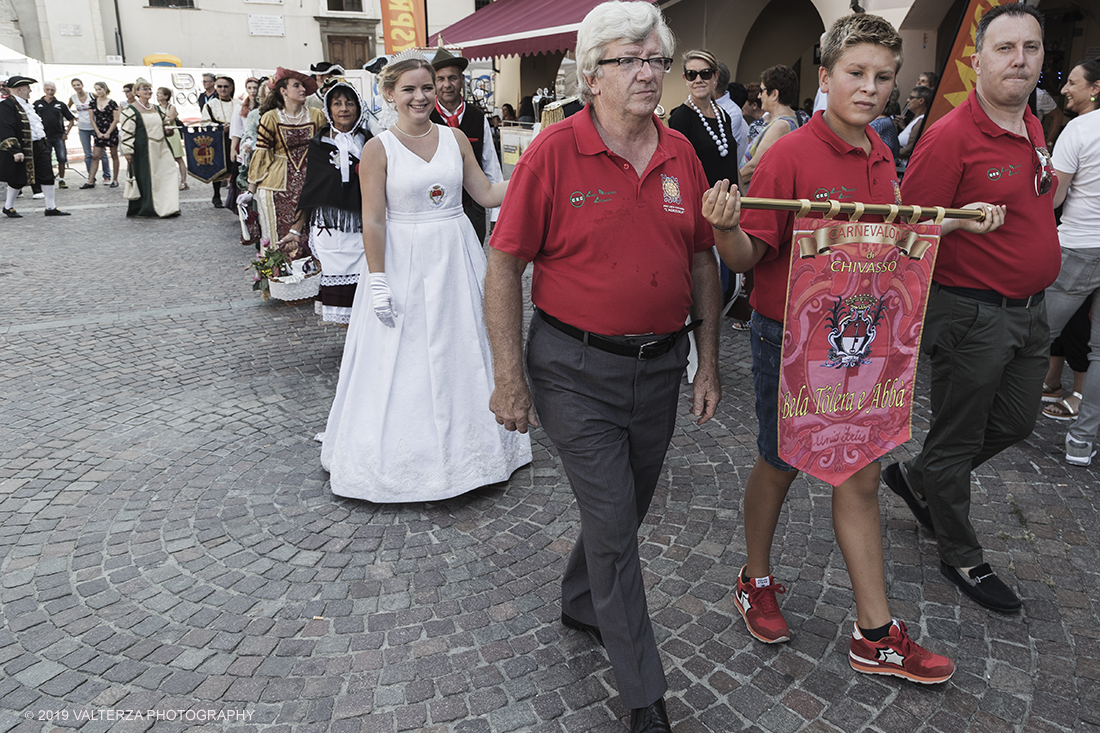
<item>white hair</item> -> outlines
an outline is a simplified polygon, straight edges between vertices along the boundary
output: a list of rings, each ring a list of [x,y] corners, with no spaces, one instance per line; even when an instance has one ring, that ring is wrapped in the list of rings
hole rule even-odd
[[[586,81],[587,78],[602,76],[602,69],[597,62],[601,60],[607,46],[618,42],[632,44],[644,42],[652,32],[656,32],[660,42],[662,56],[671,57],[675,48],[675,37],[656,5],[644,0],[624,2],[614,0],[597,5],[586,15],[579,28],[575,53],[579,95],[584,103],[591,102],[594,96]]]

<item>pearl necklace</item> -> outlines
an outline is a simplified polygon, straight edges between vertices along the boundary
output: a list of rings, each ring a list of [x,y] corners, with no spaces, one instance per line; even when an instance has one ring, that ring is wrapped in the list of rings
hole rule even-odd
[[[394,127],[399,132],[407,137],[412,138],[421,138],[425,137],[431,133],[434,128],[433,124],[425,133],[417,135],[413,135],[408,133],[401,129],[399,125],[395,122]]]
[[[280,111],[280,116],[282,117],[284,124],[293,125],[300,125],[306,122],[309,118],[308,113],[308,109],[306,105],[302,105],[301,109],[293,117],[284,110],[286,109]]]
[[[135,104],[141,109],[148,111],[153,111],[153,105],[147,105],[143,103],[140,99],[135,99]]]
[[[713,99],[710,100],[711,108],[715,115],[715,119],[716,125],[720,133],[720,137],[715,133],[708,123],[708,119],[703,113],[695,104],[693,98],[689,96],[688,101],[693,110],[698,114],[705,128],[717,146],[721,157],[728,157],[729,145],[725,131],[721,123],[721,118],[717,108]]]

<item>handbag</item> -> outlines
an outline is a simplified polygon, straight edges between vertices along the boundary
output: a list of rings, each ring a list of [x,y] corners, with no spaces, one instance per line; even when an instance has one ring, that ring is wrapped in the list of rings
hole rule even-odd
[[[123,187],[123,197],[127,200],[136,200],[141,198],[141,192],[135,177],[132,172],[130,172]]]

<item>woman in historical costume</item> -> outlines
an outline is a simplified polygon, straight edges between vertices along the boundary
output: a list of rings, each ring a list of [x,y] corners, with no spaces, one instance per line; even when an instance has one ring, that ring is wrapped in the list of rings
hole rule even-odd
[[[93,126],[93,155],[90,167],[88,181],[79,188],[83,189],[94,188],[100,160],[104,150],[110,150],[111,168],[116,172],[116,178],[108,185],[113,188],[118,186],[117,175],[119,168],[119,156],[118,152],[119,138],[118,127],[120,120],[120,109],[118,104],[109,97],[110,91],[106,83],[97,80],[94,85],[94,98],[90,108],[90,113]],[[104,181],[110,180],[105,168]]]
[[[127,216],[154,217],[166,218],[179,215],[179,169],[168,140],[177,133],[169,125],[165,113],[152,101],[153,89],[150,82],[140,78],[134,84],[135,101],[122,112],[121,135],[121,150],[127,161],[129,174],[135,179],[141,196],[128,202]]]
[[[299,233],[308,226],[312,252],[321,262],[320,300],[322,320],[345,325],[349,323],[357,284],[365,261],[362,234],[362,195],[357,168],[363,146],[372,136],[367,125],[365,108],[357,89],[345,80],[336,77],[327,82],[323,91],[324,111],[329,123],[310,141],[306,179],[298,204],[299,214],[294,226],[280,244],[306,241]]]
[[[238,199],[238,214],[241,226],[241,245],[258,245],[262,236],[256,202],[249,191],[248,176],[250,162],[254,151],[260,118],[260,111],[271,92],[268,83],[269,77],[263,76],[257,80],[257,91],[255,104],[251,105],[244,120],[237,158],[238,165],[237,184],[238,190],[243,192]]]
[[[166,87],[159,87],[156,92],[157,106],[164,114],[168,127],[174,131],[172,135],[167,136],[168,143],[179,169],[179,190],[190,190],[187,181],[187,173],[181,134],[178,122],[178,112],[171,102],[172,91]]]
[[[503,480],[531,460],[530,436],[504,430],[487,408],[493,385],[492,365],[482,306],[486,258],[462,206],[462,186],[485,208],[500,206],[507,183],[490,184],[463,133],[429,121],[435,102],[434,69],[425,58],[412,58],[392,64],[382,71],[379,82],[385,97],[397,107],[397,123],[364,146],[359,174],[363,193],[363,236],[370,281],[357,291],[340,369],[339,383],[323,440],[322,459],[334,494],[381,503],[442,500]]]
[[[240,144],[245,132],[245,122],[252,109],[258,109],[258,95],[260,80],[255,77],[249,77],[245,83],[246,94],[235,109],[230,122],[230,137],[231,143],[229,157],[239,165],[240,161]]]
[[[251,203],[254,195],[262,236],[272,242],[278,242],[288,234],[296,218],[298,200],[305,180],[309,142],[325,124],[323,111],[305,106],[306,98],[316,90],[316,83],[307,75],[279,67],[269,83],[271,93],[262,107],[254,151],[249,164],[248,189],[238,200],[238,205]]]

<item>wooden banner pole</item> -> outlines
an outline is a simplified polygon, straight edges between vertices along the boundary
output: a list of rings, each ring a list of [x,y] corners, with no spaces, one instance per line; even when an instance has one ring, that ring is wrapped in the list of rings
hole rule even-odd
[[[895,206],[876,204],[864,204],[861,215],[878,215],[887,217],[889,222],[898,217],[908,221],[915,217],[936,217],[940,211],[937,207]],[[804,201],[748,197],[741,197],[741,209],[754,209],[792,211],[800,211],[805,207]],[[839,209],[834,213],[838,215],[857,213],[856,203],[845,203],[828,200],[809,202],[808,211],[814,212],[827,213],[833,209],[835,204],[839,203]],[[964,209],[944,208],[943,218],[984,220],[986,211],[978,209]]]

